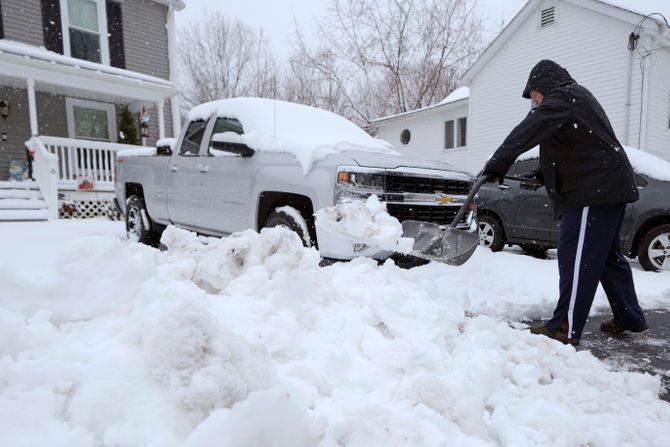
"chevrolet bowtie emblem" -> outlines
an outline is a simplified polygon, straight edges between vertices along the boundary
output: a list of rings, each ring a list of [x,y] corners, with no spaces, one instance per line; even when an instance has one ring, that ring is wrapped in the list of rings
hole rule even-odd
[[[446,195],[442,195],[437,197],[436,196],[435,200],[437,203],[445,205],[451,203],[452,200],[450,196]]]

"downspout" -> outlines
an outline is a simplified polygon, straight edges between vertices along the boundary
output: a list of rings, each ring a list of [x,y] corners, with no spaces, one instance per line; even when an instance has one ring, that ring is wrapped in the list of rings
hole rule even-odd
[[[175,20],[174,16],[175,10],[173,5],[169,5],[168,8],[167,25],[166,23],[168,42],[169,74],[169,79],[172,84],[176,86],[177,76],[177,62],[176,39]],[[178,137],[181,130],[180,96],[177,94],[170,98],[172,121],[172,136],[176,138]]]
[[[635,33],[630,33],[628,41],[628,48],[629,52],[628,57],[628,71],[626,85],[625,107],[624,114],[624,128],[623,145],[629,145],[630,124],[632,83],[633,63],[634,62],[633,53],[637,44],[637,40]]]
[[[644,57],[642,61],[644,71],[643,73],[641,99],[642,97],[641,110],[640,125],[638,143],[639,150],[646,151],[647,129],[649,106],[650,85],[651,71],[653,64],[651,63],[647,64],[648,57]],[[649,48],[652,48],[653,43],[651,35],[649,38]]]

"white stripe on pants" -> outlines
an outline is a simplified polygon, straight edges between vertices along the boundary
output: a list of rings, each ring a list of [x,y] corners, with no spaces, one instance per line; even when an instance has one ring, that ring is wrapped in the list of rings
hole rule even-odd
[[[578,289],[580,269],[587,223],[589,207],[584,207],[582,213],[579,237],[577,249],[575,257],[574,266],[572,289],[568,313],[568,338],[572,338],[573,330],[573,326],[574,308]]]

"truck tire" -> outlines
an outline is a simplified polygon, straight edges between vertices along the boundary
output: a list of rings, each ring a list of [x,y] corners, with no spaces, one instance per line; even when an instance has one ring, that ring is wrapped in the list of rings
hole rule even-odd
[[[638,254],[639,261],[644,270],[658,272],[662,270],[670,270],[670,224],[665,224],[653,228],[645,234],[640,243]]]
[[[160,233],[155,232],[153,228],[155,225],[151,220],[147,212],[143,197],[136,195],[131,195],[128,199],[126,205],[125,221],[128,240],[132,242],[137,242],[151,246],[157,246],[160,239]]]
[[[278,209],[271,212],[265,221],[263,227],[266,228],[282,226],[294,232],[299,236],[305,247],[311,247],[313,244],[306,228],[296,221],[294,217]],[[300,212],[294,209],[296,213]]]
[[[487,215],[477,217],[479,230],[480,245],[486,247],[490,248],[494,253],[502,250],[505,242],[501,223],[495,217]]]

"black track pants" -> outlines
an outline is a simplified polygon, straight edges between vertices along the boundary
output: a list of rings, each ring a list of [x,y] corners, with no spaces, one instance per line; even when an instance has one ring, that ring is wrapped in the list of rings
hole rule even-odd
[[[599,282],[601,283],[611,306],[615,321],[623,327],[639,325],[645,321],[642,311],[638,303],[630,267],[619,246],[619,233],[625,210],[625,204],[611,204],[583,208],[566,212],[561,216],[558,250],[558,257],[560,280],[559,285],[560,297],[552,318],[546,325],[551,330],[555,330],[564,321],[568,321],[569,337],[579,339],[582,334]]]

